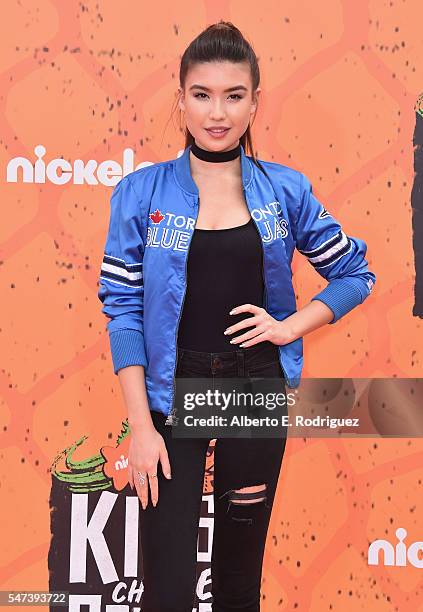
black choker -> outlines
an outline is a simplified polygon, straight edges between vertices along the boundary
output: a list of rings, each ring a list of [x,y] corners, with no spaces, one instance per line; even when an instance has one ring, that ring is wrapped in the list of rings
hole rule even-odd
[[[217,162],[223,162],[230,161],[237,158],[240,154],[241,150],[240,142],[234,149],[227,151],[209,151],[202,148],[197,145],[194,140],[194,142],[191,146],[191,151],[195,156],[204,161]]]

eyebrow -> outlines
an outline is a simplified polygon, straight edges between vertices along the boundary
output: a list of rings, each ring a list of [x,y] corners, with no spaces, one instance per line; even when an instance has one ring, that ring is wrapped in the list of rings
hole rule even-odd
[[[237,85],[224,90],[224,93],[239,90],[249,91],[248,90],[244,85]],[[190,92],[193,89],[202,89],[209,92],[211,91],[210,89],[206,87],[199,84],[193,84],[189,89]]]

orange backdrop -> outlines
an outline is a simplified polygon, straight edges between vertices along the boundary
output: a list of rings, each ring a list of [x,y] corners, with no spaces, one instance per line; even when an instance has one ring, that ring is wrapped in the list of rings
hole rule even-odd
[[[344,0],[228,1],[220,0],[165,2],[24,0],[3,6],[3,26],[0,40],[2,208],[0,231],[1,348],[2,362],[0,373],[2,545],[0,549],[0,589],[48,589],[47,557],[50,541],[49,495],[52,479],[49,469],[57,453],[87,435],[73,457],[79,460],[96,455],[101,447],[114,445],[126,414],[117,378],[113,375],[105,322],[96,290],[109,215],[110,185],[70,181],[60,186],[48,177],[38,183],[20,170],[13,176],[16,157],[33,166],[37,158],[34,148],[46,163],[61,158],[69,163],[114,160],[122,166],[124,149],[133,149],[135,164],[174,158],[184,143],[170,115],[178,80],[179,57],[189,42],[207,25],[222,18],[233,21],[253,44],[260,59],[263,95],[253,131],[259,158],[284,163],[304,172],[312,181],[314,192],[350,235],[362,237],[368,244],[367,259],[378,280],[368,301],[333,326],[326,326],[305,337],[305,377],[422,377],[423,321],[412,314],[415,278],[410,199],[413,180],[413,133],[416,121],[415,104],[422,87],[421,0]],[[367,565],[368,542],[381,537],[396,545],[395,528],[406,527],[410,543],[423,539],[422,520],[423,445],[421,439],[322,440],[292,438],[288,442],[270,527],[263,574],[263,610],[345,611],[423,611],[422,569]],[[323,281],[298,253],[293,261],[299,308],[323,286]]]

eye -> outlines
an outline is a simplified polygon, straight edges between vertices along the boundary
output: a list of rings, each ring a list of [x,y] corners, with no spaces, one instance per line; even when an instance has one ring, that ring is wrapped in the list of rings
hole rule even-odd
[[[203,92],[201,92],[194,94],[194,98],[205,99],[201,96],[206,96],[208,95]],[[238,94],[231,94],[229,97],[233,99],[234,96],[236,100],[237,99],[243,99],[241,98],[243,97]]]

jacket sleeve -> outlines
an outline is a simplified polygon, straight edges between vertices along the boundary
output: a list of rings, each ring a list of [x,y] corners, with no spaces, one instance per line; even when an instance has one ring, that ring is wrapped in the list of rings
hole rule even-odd
[[[110,319],[107,324],[114,371],[115,375],[122,368],[132,365],[147,365],[143,328],[143,259],[144,247],[141,231],[141,203],[129,178],[124,176],[115,186],[110,199],[110,220],[100,273],[98,297],[103,304],[102,312]]]
[[[312,185],[305,175],[301,173],[300,190],[300,200],[299,209],[296,221],[296,247],[307,259],[320,275],[328,281],[328,285],[311,299],[323,301],[333,311],[334,317],[329,323],[333,324],[368,297],[376,281],[375,274],[368,270],[366,258],[367,244],[361,239],[347,235],[337,221],[316,198],[312,192]]]

